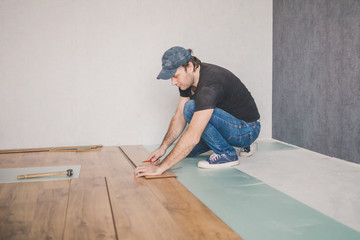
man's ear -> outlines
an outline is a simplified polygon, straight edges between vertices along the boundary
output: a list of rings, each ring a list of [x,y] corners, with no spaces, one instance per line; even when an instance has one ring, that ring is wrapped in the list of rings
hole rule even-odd
[[[188,62],[188,65],[186,70],[190,70],[188,71],[193,72],[195,71],[194,66],[192,62]]]

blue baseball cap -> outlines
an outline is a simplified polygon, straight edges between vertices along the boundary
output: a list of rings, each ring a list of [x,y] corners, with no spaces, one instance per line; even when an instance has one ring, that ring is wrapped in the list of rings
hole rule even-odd
[[[167,50],[164,54],[162,58],[162,69],[158,76],[157,75],[157,79],[165,79],[163,80],[171,79],[179,67],[191,60],[191,56],[192,58],[190,51],[182,47],[176,46]]]

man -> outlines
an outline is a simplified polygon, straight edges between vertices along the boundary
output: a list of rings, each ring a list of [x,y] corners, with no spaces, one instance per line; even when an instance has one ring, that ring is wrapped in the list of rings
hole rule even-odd
[[[198,168],[220,168],[232,166],[239,163],[237,153],[233,146],[245,149],[243,154],[251,155],[250,145],[257,139],[260,131],[259,113],[255,102],[250,93],[240,80],[231,72],[218,66],[201,62],[198,58],[192,55],[192,50],[181,47],[173,47],[166,51],[162,58],[162,69],[156,79],[171,79],[172,84],[179,88],[180,96],[176,112],[171,121],[167,132],[159,148],[152,152],[148,158],[152,164],[138,166],[134,172],[137,177],[148,175],[159,175],[186,157],[195,156],[210,150],[214,152],[208,159],[198,162]],[[160,158],[165,155],[166,151],[181,134],[181,137],[171,152],[160,163]],[[189,123],[187,130],[183,133],[187,123]]]

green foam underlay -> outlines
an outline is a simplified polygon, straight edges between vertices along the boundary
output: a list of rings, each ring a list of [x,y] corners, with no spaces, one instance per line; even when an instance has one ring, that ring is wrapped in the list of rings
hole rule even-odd
[[[197,161],[204,160],[210,155],[206,153],[193,158],[186,158],[175,166],[174,171],[178,176],[178,180],[219,217],[245,240],[258,240],[269,239],[283,240],[294,240],[298,239],[315,240],[323,239],[332,240],[344,239],[351,240],[360,239],[360,233],[338,222],[294,199],[259,180],[243,172],[233,168],[223,169],[201,169],[197,167]],[[277,142],[257,142],[257,151],[268,152],[273,151],[275,155],[277,151],[292,150],[296,148]],[[152,151],[158,146],[144,146],[148,151]]]

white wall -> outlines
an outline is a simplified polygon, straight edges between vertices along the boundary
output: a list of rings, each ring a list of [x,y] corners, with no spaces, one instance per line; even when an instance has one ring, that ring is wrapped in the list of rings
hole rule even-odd
[[[164,51],[175,45],[180,45],[194,50],[194,54],[203,61],[220,65],[234,72],[245,84],[252,93],[259,108],[263,125],[260,138],[271,138],[272,64],[272,0],[232,0],[227,1],[213,0],[183,1],[167,0],[135,1],[107,0],[101,1],[87,0],[0,0],[0,149],[63,146],[95,144],[111,145],[130,144],[153,144],[161,142],[177,103],[178,91],[170,82],[154,80],[161,68],[161,57]]]

